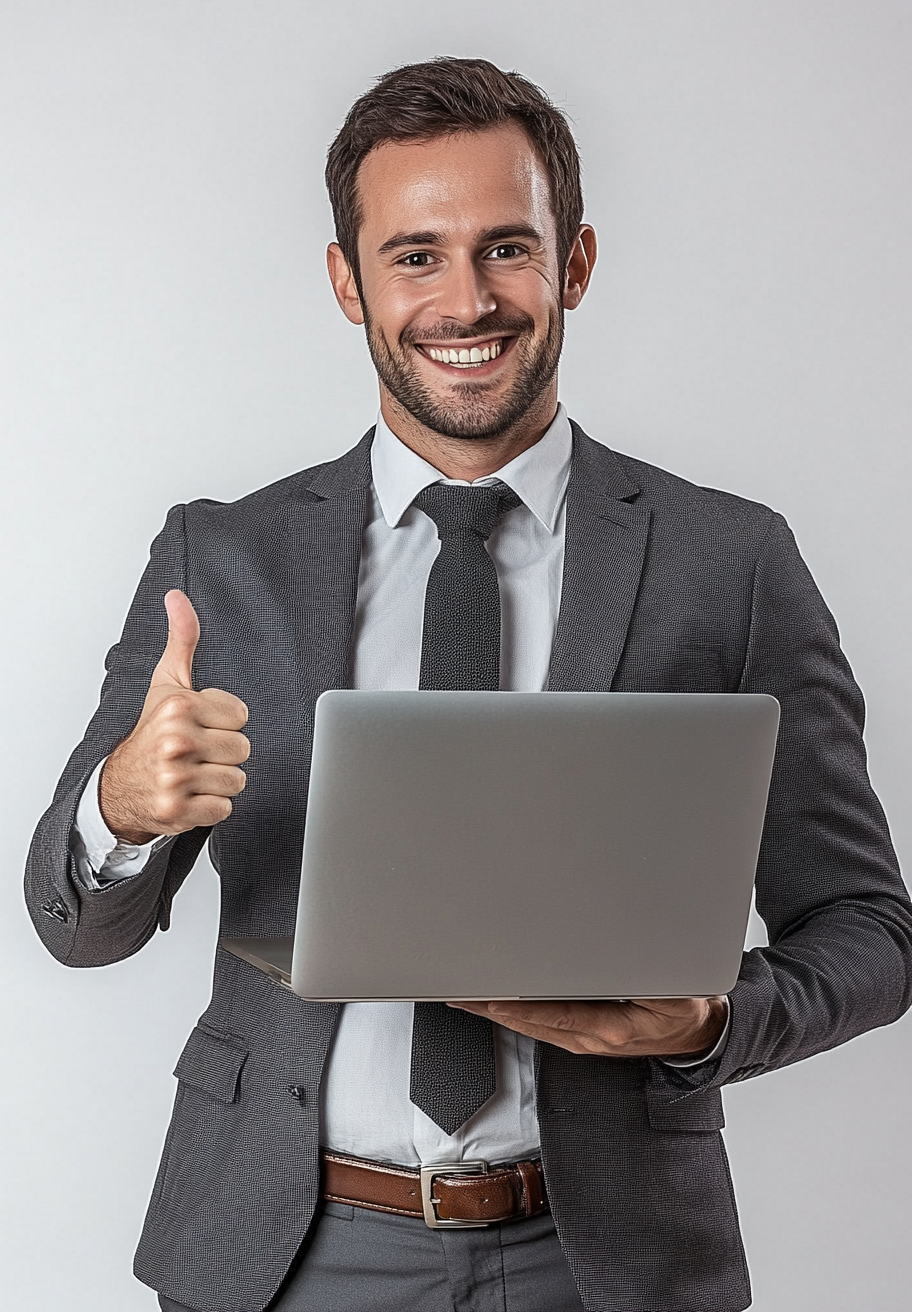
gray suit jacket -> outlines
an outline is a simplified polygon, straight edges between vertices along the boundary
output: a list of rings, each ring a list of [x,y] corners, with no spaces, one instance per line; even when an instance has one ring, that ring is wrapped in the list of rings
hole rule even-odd
[[[731,999],[732,1032],[723,1057],[688,1072],[655,1061],[574,1056],[549,1045],[537,1045],[537,1093],[544,1165],[557,1231],[587,1308],[616,1312],[734,1312],[750,1303],[749,1286],[722,1137],[721,1086],[802,1059],[897,1018],[912,1002],[912,917],[882,811],[868,783],[862,737],[863,703],[838,644],[836,628],[781,517],[754,503],[703,488],[603,448],[575,427],[562,600],[549,682],[554,690],[769,691],[782,703],[781,734],[757,876],[757,906],[768,927],[770,946],[747,953]],[[370,432],[350,453],[227,505],[204,501],[171,510],[107,668],[100,705],[32,842],[26,892],[36,927],[53,955],[74,967],[110,963],[136,951],[169,919],[172,900],[209,832],[185,833],[155,856],[142,875],[91,893],[75,878],[67,840],[80,794],[93,768],[132,728],[167,637],[162,595],[172,586],[186,590],[201,617],[202,636],[194,667],[199,686],[223,686],[249,703],[252,748],[248,787],[209,843],[222,883],[222,934],[233,936],[284,935],[293,932],[315,700],[324,689],[347,686],[361,535],[370,487]],[[216,955],[213,998],[178,1060],[176,1105],[136,1259],[137,1276],[184,1305],[227,1312],[261,1310],[282,1282],[318,1201],[318,1090],[339,1008],[300,1000],[221,949]]]

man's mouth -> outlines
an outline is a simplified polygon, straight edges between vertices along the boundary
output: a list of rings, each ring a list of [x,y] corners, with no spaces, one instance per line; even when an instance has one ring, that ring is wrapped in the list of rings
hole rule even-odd
[[[513,339],[511,338],[497,337],[465,345],[461,343],[434,345],[423,343],[416,344],[421,352],[436,362],[459,368],[475,369],[498,358]]]

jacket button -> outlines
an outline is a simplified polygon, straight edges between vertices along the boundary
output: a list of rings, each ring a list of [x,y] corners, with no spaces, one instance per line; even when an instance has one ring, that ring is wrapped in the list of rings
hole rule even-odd
[[[306,1090],[305,1086],[299,1084],[295,1084],[288,1087],[287,1091],[299,1104],[303,1105],[306,1099]]]
[[[48,900],[41,905],[41,911],[45,914],[55,919],[64,924],[68,922],[68,911],[66,906],[60,898],[52,900]]]

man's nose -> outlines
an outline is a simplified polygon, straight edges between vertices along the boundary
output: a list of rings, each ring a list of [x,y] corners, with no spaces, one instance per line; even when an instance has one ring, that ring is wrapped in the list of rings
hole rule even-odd
[[[486,280],[483,269],[479,268],[475,260],[468,257],[451,260],[443,279],[438,284],[438,296],[435,308],[441,317],[456,320],[467,325],[473,324],[498,308],[496,298]]]

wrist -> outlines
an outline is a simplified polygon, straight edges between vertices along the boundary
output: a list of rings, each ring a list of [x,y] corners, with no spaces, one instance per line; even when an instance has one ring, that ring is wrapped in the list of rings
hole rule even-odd
[[[719,1041],[724,1031],[728,1018],[728,1002],[722,995],[704,999],[706,1008],[703,1020],[693,1039],[692,1050],[677,1054],[679,1057],[696,1058],[712,1051]]]
[[[116,837],[119,844],[140,847],[155,840],[160,835],[150,832],[126,828],[115,828],[109,824],[109,827]]]
[[[116,785],[116,765],[114,781],[109,776],[109,769],[115,753],[104,763],[98,783],[98,807],[105,824],[118,843],[141,847],[159,837],[158,833],[144,828],[140,818],[119,804],[118,793]]]

